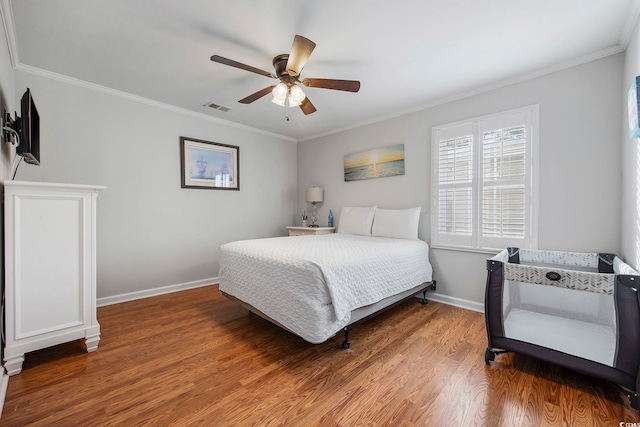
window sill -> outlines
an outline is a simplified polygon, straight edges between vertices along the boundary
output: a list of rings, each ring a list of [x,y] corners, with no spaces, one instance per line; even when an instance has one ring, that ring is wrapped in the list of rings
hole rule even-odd
[[[431,245],[431,249],[446,250],[464,252],[495,255],[503,250],[503,249],[478,248],[458,247],[454,246],[436,245]]]

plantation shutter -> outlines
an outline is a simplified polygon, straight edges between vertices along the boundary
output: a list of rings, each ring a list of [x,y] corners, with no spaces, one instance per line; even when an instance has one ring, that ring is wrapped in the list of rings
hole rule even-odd
[[[538,106],[484,117],[469,122],[433,128],[432,152],[433,184],[432,245],[484,250],[500,249],[510,246],[529,248],[537,243],[535,236],[535,211],[533,189],[534,173],[532,157],[534,124]]]
[[[479,152],[479,157],[481,172],[479,176],[479,248],[502,248],[510,246],[521,247],[529,247],[531,195],[530,174],[531,168],[530,154],[531,146],[531,114],[527,111],[481,120],[479,124],[479,135],[482,140]]]
[[[474,145],[473,126],[468,123],[448,129],[444,129],[437,133],[435,152],[437,159],[436,173],[439,184],[436,195],[435,212],[437,216],[437,239],[440,244],[459,246],[467,246],[473,243],[473,205]]]

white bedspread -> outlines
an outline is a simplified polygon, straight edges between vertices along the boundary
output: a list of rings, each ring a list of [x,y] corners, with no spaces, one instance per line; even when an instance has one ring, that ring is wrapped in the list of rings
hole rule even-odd
[[[351,310],[365,306],[432,280],[432,271],[428,256],[428,246],[424,241],[359,236],[344,234],[329,235],[285,237],[238,241],[222,245],[220,256],[220,290],[250,304],[309,342],[316,343],[325,341],[349,323]]]

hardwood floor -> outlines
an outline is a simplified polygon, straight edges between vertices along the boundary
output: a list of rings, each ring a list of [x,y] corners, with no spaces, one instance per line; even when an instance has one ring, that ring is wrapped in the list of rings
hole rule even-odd
[[[0,426],[184,426],[201,425],[224,426],[350,426],[371,425],[416,426],[616,426],[640,421],[640,413],[631,409],[619,391],[610,384],[520,355],[499,355],[490,368],[484,364],[485,330],[483,314],[432,302],[424,307],[416,298],[356,327],[351,334],[351,350],[340,349],[342,335],[315,346],[251,314],[220,295],[216,285],[97,309],[103,335],[97,352],[86,354],[81,340],[28,354],[21,374],[10,378]]]

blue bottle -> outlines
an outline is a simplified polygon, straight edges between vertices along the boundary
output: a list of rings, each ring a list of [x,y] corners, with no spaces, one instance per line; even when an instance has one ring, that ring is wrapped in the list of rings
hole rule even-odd
[[[329,227],[333,227],[333,217],[332,210],[330,209],[328,217],[328,225]]]

